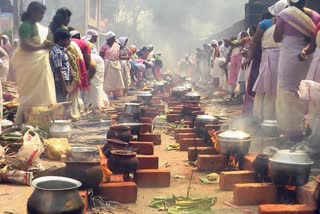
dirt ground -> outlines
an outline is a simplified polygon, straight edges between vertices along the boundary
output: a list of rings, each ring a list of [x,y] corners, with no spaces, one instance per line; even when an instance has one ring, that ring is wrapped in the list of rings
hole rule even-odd
[[[155,154],[159,156],[159,164],[160,168],[169,168],[171,171],[171,184],[169,188],[138,188],[138,199],[136,203],[124,205],[128,208],[128,211],[117,211],[114,213],[166,213],[160,212],[152,208],[148,207],[153,197],[163,196],[168,197],[173,195],[180,196],[186,196],[191,174],[193,174],[191,184],[190,197],[217,197],[217,202],[212,208],[211,213],[215,213],[219,214],[226,213],[230,213],[235,214],[244,212],[237,209],[231,208],[225,205],[224,202],[233,202],[233,193],[230,191],[220,191],[218,184],[202,184],[198,178],[206,174],[197,171],[196,169],[186,165],[187,157],[187,152],[173,151],[166,151],[166,146],[174,142],[174,138],[162,132],[162,144],[155,147]],[[8,213],[21,214],[26,213],[26,205],[28,198],[34,189],[31,187],[8,185],[1,185],[0,190],[0,213]],[[73,130],[73,135],[72,144],[81,144],[79,145],[90,144],[95,145],[104,143],[107,127],[104,125],[92,127],[86,125],[86,121],[81,121]],[[241,106],[229,107],[228,108],[212,104],[205,110],[209,113],[216,115],[225,115],[233,118],[240,114],[241,110]],[[266,141],[259,139],[254,139],[252,152],[260,152],[261,146],[261,142],[265,143]],[[52,166],[63,166],[64,164],[60,162],[55,162],[42,160],[42,163],[45,168]],[[246,207],[254,213],[257,213],[257,207]],[[232,126],[240,126],[244,124],[235,122]],[[186,176],[183,178],[175,178],[175,175]]]

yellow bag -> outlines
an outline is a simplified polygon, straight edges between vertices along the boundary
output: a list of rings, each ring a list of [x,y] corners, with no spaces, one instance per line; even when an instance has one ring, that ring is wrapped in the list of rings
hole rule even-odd
[[[63,103],[53,104],[47,107],[36,107],[30,108],[26,116],[26,124],[29,125],[36,127],[37,126],[41,129],[48,132],[50,128],[51,123],[50,123],[52,119],[57,120],[61,120],[66,119],[67,114],[70,110],[71,104],[70,102],[65,102]]]
[[[48,158],[52,160],[61,160],[61,155],[67,155],[67,153],[70,147],[67,138],[50,138],[52,139],[44,140],[44,143],[47,148]]]

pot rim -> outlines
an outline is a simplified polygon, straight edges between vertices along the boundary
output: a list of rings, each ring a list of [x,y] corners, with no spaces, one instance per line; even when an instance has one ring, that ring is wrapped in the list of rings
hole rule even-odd
[[[290,150],[278,150],[270,159],[270,161],[275,163],[279,163],[292,165],[309,166],[313,165],[314,163],[305,152],[298,150],[293,152]]]
[[[32,180],[31,185],[35,188],[40,190],[51,191],[61,191],[77,189],[82,186],[82,183],[80,181],[70,178],[59,176],[43,176],[45,177],[34,178],[36,179]],[[43,182],[47,182],[45,181],[63,181],[71,183],[75,185],[74,187],[66,188],[52,189],[39,187],[36,185]]]
[[[76,147],[71,147],[70,146],[69,151],[75,153],[90,152],[96,152],[99,150],[95,147],[89,146],[84,147],[78,146],[74,146]]]
[[[117,125],[110,126],[110,129],[118,129],[122,131],[126,131],[130,130],[130,127],[128,126],[118,125]]]
[[[138,153],[128,150],[113,150],[111,151],[110,152],[110,153],[115,155],[130,156],[136,156],[137,154]]]
[[[51,124],[70,124],[73,122],[70,120],[51,120],[51,122],[50,120]]]
[[[110,143],[115,143],[119,145],[129,145],[129,143],[127,143],[127,142],[116,139],[107,139],[107,143],[112,142]]]

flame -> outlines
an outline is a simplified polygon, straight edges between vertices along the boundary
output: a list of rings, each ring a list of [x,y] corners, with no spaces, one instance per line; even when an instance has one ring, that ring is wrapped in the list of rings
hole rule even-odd
[[[231,153],[229,157],[228,164],[228,166],[232,166],[237,167],[239,166],[239,161],[238,163],[237,158],[235,154]]]
[[[217,137],[217,132],[213,130],[209,130],[208,133],[211,137],[212,145],[213,143],[213,147],[218,153],[219,147]]]
[[[285,186],[284,188],[288,190],[293,191],[297,189],[297,187],[295,186]]]

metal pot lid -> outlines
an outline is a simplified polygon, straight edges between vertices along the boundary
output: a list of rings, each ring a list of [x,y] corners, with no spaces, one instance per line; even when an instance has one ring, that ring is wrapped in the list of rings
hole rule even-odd
[[[70,120],[52,120],[51,123],[56,124],[71,124],[72,121]]]
[[[191,97],[200,97],[201,95],[199,93],[195,92],[189,92],[184,96]]]
[[[125,106],[140,106],[142,104],[136,103],[125,103]]]
[[[306,152],[299,150],[294,151],[288,150],[280,150],[270,158],[271,163],[272,162],[283,163],[287,164],[306,165],[311,165],[314,163],[307,154]]]
[[[187,88],[182,86],[179,86],[172,88],[172,91],[180,91],[178,92],[182,91],[186,91],[187,89]]]
[[[164,86],[165,84],[165,82],[161,82],[163,81],[154,83],[154,86]]]
[[[74,152],[81,152],[79,153],[86,152],[96,152],[99,150],[95,147],[70,147],[69,151]]]
[[[218,138],[222,139],[231,140],[248,140],[252,137],[249,134],[242,131],[236,129],[232,129],[232,130],[225,131],[219,134],[218,133]]]
[[[277,120],[264,120],[261,124],[261,126],[266,127],[277,127]]]
[[[218,122],[218,118],[210,115],[199,115],[196,117],[196,121],[211,122]]]
[[[122,123],[117,125],[122,126],[126,126],[130,127],[135,126],[140,126],[144,124],[141,123]]]

